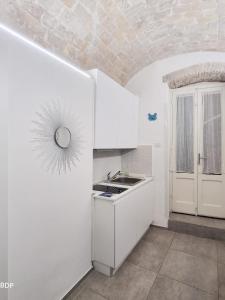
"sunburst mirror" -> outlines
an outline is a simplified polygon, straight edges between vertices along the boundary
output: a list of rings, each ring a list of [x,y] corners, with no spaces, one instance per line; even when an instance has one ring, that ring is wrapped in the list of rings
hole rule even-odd
[[[32,123],[32,143],[34,151],[46,170],[59,173],[66,172],[78,163],[81,153],[83,143],[81,137],[82,128],[77,116],[73,113],[71,108],[68,108],[63,104],[58,101],[56,101],[41,107],[37,113],[36,111],[36,116]]]

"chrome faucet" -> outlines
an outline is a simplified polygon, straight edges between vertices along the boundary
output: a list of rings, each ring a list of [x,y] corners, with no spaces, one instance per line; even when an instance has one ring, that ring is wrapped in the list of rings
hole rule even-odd
[[[111,177],[110,178],[111,170],[107,175],[107,181],[110,181]]]
[[[110,181],[114,179],[119,175],[121,174],[121,171],[120,170],[118,171],[112,176],[110,176],[111,172],[111,170],[107,175],[107,180]]]

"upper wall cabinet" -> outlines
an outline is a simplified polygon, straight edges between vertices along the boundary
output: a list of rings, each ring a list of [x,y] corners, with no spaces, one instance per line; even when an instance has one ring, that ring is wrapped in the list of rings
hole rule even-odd
[[[139,98],[121,86],[101,71],[95,69],[90,71],[96,81],[95,115],[95,130],[94,149],[121,149],[136,148],[138,144],[138,126],[139,104]]]

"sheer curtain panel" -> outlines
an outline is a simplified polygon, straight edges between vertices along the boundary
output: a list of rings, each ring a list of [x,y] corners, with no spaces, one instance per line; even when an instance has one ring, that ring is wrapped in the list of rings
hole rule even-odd
[[[193,121],[194,123],[193,116],[193,95],[183,95],[177,97],[177,104],[176,127],[176,171],[179,173],[194,173],[194,141],[193,134],[194,126]]]
[[[204,110],[203,117],[203,158],[204,156],[203,173],[206,174],[221,174],[222,156],[221,149],[222,151],[222,135],[221,112],[221,93],[207,93],[203,95],[203,112]]]

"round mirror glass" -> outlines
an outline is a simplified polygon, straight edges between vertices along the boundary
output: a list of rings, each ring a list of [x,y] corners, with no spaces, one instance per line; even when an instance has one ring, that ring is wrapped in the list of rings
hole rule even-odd
[[[66,127],[60,127],[56,129],[54,138],[57,145],[58,146],[61,148],[65,149],[69,147],[71,139],[71,134],[70,130]]]

